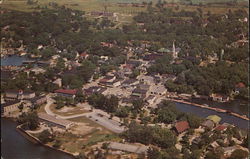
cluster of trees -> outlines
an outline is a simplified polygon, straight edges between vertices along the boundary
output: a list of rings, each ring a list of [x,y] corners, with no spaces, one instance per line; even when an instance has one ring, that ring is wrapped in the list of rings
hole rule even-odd
[[[152,112],[156,115],[155,122],[159,122],[168,124],[173,123],[173,122],[178,120],[179,121],[184,120],[188,121],[189,124],[191,128],[198,128],[200,125],[202,121],[202,119],[196,116],[191,114],[183,113],[177,110],[174,103],[169,101],[164,100],[163,102],[159,104],[158,108],[157,108]]]
[[[176,144],[177,140],[176,136],[173,132],[168,129],[157,127],[158,126],[152,127],[139,125],[132,121],[129,125],[127,131],[123,133],[123,135],[128,141],[133,142],[137,142],[141,143],[146,144],[146,145],[151,144],[164,148],[170,148],[174,146]]]
[[[103,94],[99,94],[95,93],[97,94],[93,94],[87,98],[88,103],[94,107],[100,109],[104,110],[110,113],[113,113],[117,111],[119,102],[119,98],[114,95],[108,96],[110,97],[106,96],[102,95]]]
[[[33,112],[25,113],[25,112],[20,115],[17,121],[18,121],[19,124],[23,124],[22,127],[22,128],[32,130],[34,130],[39,127],[39,125],[38,116],[36,112],[35,111]]]

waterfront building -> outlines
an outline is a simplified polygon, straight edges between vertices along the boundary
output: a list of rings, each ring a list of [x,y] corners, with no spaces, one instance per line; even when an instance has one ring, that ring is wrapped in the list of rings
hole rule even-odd
[[[186,121],[181,121],[176,123],[175,122],[174,129],[178,134],[179,134],[189,129],[190,127],[188,122]]]
[[[45,113],[38,113],[38,115],[40,122],[44,122],[49,126],[61,128],[65,129],[69,129],[70,127],[74,125],[74,123],[68,120],[61,119],[57,119],[56,117],[49,115]]]
[[[19,100],[13,100],[15,101],[10,101],[3,104],[1,104],[1,115],[7,116],[5,115],[10,115],[12,112],[17,111],[19,110],[18,106],[21,105],[21,101]]]

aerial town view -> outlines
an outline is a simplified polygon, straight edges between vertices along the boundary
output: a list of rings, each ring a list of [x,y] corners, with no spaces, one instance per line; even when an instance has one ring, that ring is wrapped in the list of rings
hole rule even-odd
[[[249,159],[249,32],[249,0],[0,0],[0,19],[1,87],[1,159]]]

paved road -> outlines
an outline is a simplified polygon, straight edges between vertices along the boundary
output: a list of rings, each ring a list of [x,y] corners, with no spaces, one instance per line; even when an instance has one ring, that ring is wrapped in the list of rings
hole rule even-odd
[[[125,127],[119,125],[121,124],[118,121],[110,119],[107,117],[108,115],[107,113],[102,111],[103,110],[94,109],[93,112],[86,113],[80,114],[75,115],[65,116],[58,115],[54,113],[50,110],[50,107],[53,103],[54,101],[48,94],[47,99],[47,103],[44,108],[45,108],[46,113],[50,115],[55,116],[59,119],[68,119],[80,117],[84,116],[95,122],[112,131],[116,133],[120,133],[124,131],[125,131]],[[99,115],[97,114],[103,114],[102,118],[100,115]]]
[[[111,119],[107,118],[109,117],[103,116],[102,117],[97,114],[99,113],[93,112],[86,114],[86,117],[95,122],[99,124],[112,131],[116,133],[121,133],[127,129],[123,126],[120,126],[120,123]]]

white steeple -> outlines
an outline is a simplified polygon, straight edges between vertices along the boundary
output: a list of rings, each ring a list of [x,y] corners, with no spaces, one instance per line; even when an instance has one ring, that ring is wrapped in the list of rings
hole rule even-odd
[[[175,49],[175,39],[173,42],[173,49],[172,47],[173,57],[174,59],[178,57],[178,54]]]

